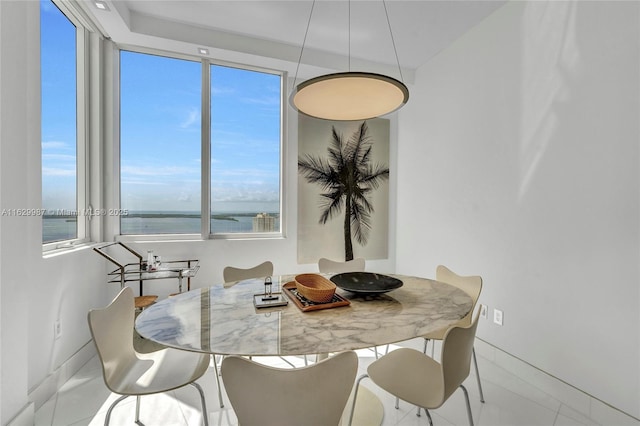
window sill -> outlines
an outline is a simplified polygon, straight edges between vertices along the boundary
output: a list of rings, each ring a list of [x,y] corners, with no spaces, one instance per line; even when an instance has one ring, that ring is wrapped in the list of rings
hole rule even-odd
[[[175,242],[198,241],[202,241],[202,238],[200,234],[137,234],[133,235],[120,235],[116,236],[115,241],[130,242]]]
[[[60,243],[56,245],[55,243],[49,244],[45,244],[44,246],[50,246],[53,248],[47,248],[46,250],[43,246],[43,257],[45,259],[51,258],[62,255],[92,248],[98,244],[94,242],[86,241],[85,242],[65,243]]]

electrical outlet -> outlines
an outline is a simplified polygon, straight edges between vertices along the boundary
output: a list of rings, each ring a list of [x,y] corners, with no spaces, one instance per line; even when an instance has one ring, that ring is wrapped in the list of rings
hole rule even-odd
[[[488,307],[485,305],[481,305],[480,310],[480,316],[484,319],[488,319]]]
[[[493,320],[495,324],[502,326],[503,324],[503,312],[502,310],[494,309],[494,313]]]
[[[54,324],[54,333],[55,339],[57,339],[61,337],[61,326],[60,319],[57,319]]]

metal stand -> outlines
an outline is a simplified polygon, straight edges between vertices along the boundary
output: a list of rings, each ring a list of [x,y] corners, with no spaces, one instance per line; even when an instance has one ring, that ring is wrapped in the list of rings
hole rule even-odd
[[[199,269],[199,261],[195,259],[168,261],[163,261],[155,270],[149,270],[146,263],[141,255],[131,248],[120,242],[114,242],[92,249],[118,267],[107,274],[109,277],[108,283],[118,282],[123,289],[127,282],[139,281],[139,292],[140,296],[144,295],[143,283],[148,280],[165,279],[169,279],[173,278],[178,280],[179,292],[183,292],[183,279],[187,277],[187,291],[190,290],[191,277],[195,276]],[[126,263],[119,260],[107,249],[121,247],[129,255],[135,256],[136,261],[130,263]]]

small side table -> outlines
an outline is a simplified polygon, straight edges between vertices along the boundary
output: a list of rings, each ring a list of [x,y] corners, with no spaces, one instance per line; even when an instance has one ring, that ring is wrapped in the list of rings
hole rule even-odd
[[[143,256],[121,242],[114,242],[99,247],[95,247],[94,250],[101,255],[117,266],[117,268],[108,273],[108,283],[120,283],[122,289],[128,282],[139,282],[139,297],[155,297],[157,300],[157,296],[144,296],[143,281],[161,279],[178,279],[178,291],[183,293],[183,279],[187,278],[187,291],[190,290],[191,278],[195,276],[199,269],[199,261],[196,259],[163,261],[156,269],[151,270],[143,269]],[[136,261],[126,263],[116,258],[108,249],[115,246],[122,248],[131,258],[131,255],[135,256]],[[149,298],[135,302],[142,304],[149,304]]]

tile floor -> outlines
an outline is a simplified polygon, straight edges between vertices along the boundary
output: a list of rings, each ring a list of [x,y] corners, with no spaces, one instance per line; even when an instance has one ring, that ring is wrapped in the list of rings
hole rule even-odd
[[[599,424],[563,404],[519,378],[507,372],[480,356],[478,360],[486,403],[481,404],[473,368],[465,384],[469,392],[475,425],[483,426],[533,426],[537,425],[560,426],[595,425]],[[103,383],[98,358],[94,357],[36,412],[35,426],[53,425],[60,426],[103,425],[107,409],[117,396],[109,392]],[[202,421],[198,394],[194,387],[189,386],[168,393],[143,397],[141,401],[141,422],[148,426],[201,425]],[[382,402],[384,410],[383,426],[400,425],[428,425],[427,416],[417,417],[415,408],[401,401],[400,409],[394,409],[394,398],[378,388],[366,378],[362,384],[375,393]],[[234,425],[238,422],[227,400],[224,409],[219,408],[217,390],[212,367],[199,381],[205,392],[210,425]],[[441,408],[430,411],[436,426],[468,425],[463,393],[459,390]],[[111,425],[134,425],[135,398],[128,398],[112,411]],[[373,350],[358,351],[360,375],[375,358]],[[287,366],[278,358],[265,358],[260,361],[277,366]],[[422,342],[417,339],[401,345],[421,348]],[[305,365],[302,359],[295,358],[294,363]]]

